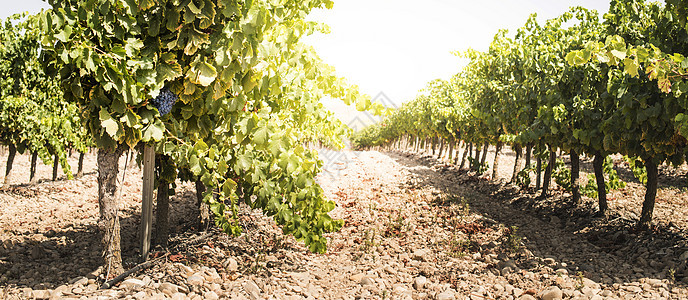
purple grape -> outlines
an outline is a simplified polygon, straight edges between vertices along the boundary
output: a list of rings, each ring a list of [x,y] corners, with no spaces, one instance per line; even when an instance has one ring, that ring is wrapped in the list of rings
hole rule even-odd
[[[179,97],[171,91],[165,86],[160,92],[158,96],[152,100],[152,104],[157,108],[161,116],[163,116],[167,114],[171,111],[173,106]]]

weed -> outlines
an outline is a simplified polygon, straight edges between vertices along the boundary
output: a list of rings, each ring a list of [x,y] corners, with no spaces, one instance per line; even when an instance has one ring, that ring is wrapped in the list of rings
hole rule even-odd
[[[376,230],[374,229],[366,229],[363,233],[363,234],[362,238],[363,242],[361,246],[361,250],[364,252],[367,252],[373,249],[377,245],[375,241],[376,237]]]
[[[573,191],[572,190],[571,175],[571,170],[568,168],[566,166],[562,160],[557,159],[555,164],[555,168],[552,174],[552,176],[557,184],[565,190],[569,192]]]
[[[580,271],[579,270],[576,274],[576,290],[577,290],[581,291],[584,287],[583,279],[584,279],[583,273]]]
[[[375,211],[377,211],[377,203],[375,202],[370,202],[368,206],[368,211],[371,216],[373,216],[375,215]]]
[[[526,188],[531,185],[530,184],[531,182],[530,173],[536,171],[536,165],[534,164],[529,165],[531,166],[527,166],[517,173],[516,179],[516,183],[522,188]]]
[[[399,237],[405,234],[408,229],[404,222],[404,218],[401,213],[396,213],[396,216],[393,216],[393,214],[388,215],[388,222],[387,222],[384,234],[388,237],[392,236],[395,237]]]
[[[489,170],[489,166],[487,163],[481,164],[480,165],[479,161],[471,157],[468,157],[469,165],[471,166],[471,170],[476,172],[476,174],[482,174]]]
[[[258,251],[257,255],[255,260],[247,270],[249,274],[256,274],[260,272],[260,271],[267,270],[266,254],[262,251]]]
[[[447,255],[456,258],[465,256],[467,251],[470,246],[470,241],[468,240],[462,239],[455,235],[446,242],[447,251],[446,249]]]
[[[462,216],[468,216],[470,212],[470,209],[468,201],[466,198],[460,197],[459,202],[460,212]]]
[[[640,158],[636,157],[634,157],[624,156],[624,159],[628,164],[633,173],[635,178],[639,180],[639,182],[643,184],[644,186],[647,182],[647,172],[643,162]]]
[[[671,282],[675,282],[675,276],[676,270],[673,268],[669,268],[667,272],[667,277]]]
[[[603,170],[604,174],[607,174],[608,178],[605,182],[605,189],[607,193],[612,190],[620,189],[625,187],[626,183],[622,181],[617,173],[613,168],[614,166],[613,161],[611,157],[606,157],[603,164]],[[598,193],[596,180],[596,176],[593,174],[588,174],[588,181],[586,185],[581,188],[581,192],[588,197],[593,198],[598,198]]]
[[[507,235],[506,238],[505,245],[508,250],[512,252],[516,252],[517,251],[521,248],[521,244],[522,238],[521,236],[517,234],[518,227],[516,226],[512,226],[505,230]]]

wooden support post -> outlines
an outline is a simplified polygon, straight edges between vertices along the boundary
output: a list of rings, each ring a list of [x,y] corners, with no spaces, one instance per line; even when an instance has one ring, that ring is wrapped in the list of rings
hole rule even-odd
[[[143,261],[147,261],[150,248],[152,220],[152,212],[153,196],[155,173],[154,174],[155,166],[155,153],[152,146],[147,145],[144,147],[143,164],[143,177],[142,200],[141,231],[141,253]]]

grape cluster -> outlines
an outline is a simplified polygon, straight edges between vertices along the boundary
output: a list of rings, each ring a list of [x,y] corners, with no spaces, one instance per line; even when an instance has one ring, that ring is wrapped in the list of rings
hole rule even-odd
[[[178,99],[179,97],[171,91],[165,86],[160,92],[158,96],[152,100],[152,104],[157,108],[161,116],[168,114],[172,109],[172,107]]]

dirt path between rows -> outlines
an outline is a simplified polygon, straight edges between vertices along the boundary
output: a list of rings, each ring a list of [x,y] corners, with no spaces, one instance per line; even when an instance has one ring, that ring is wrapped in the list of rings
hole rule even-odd
[[[331,216],[347,221],[341,231],[329,235],[328,254],[312,254],[290,236],[284,236],[272,220],[244,207],[241,212],[246,232],[240,237],[229,237],[215,231],[209,236],[190,225],[195,199],[191,185],[181,183],[173,200],[171,253],[153,267],[135,274],[115,288],[104,291],[96,290],[103,275],[98,267],[97,234],[92,230],[97,218],[96,183],[93,173],[79,180],[40,184],[26,189],[37,192],[4,192],[0,194],[0,239],[0,287],[5,293],[2,298],[31,298],[228,299],[561,299],[686,299],[688,294],[685,284],[668,278],[665,273],[601,249],[557,218],[545,218],[534,212],[526,211],[490,188],[487,180],[466,174],[431,158],[399,153],[324,151],[320,155],[325,161],[325,169],[318,179],[327,197],[338,204]],[[136,257],[140,203],[136,201],[136,193],[140,191],[139,169],[133,167],[124,182],[123,223],[125,257]],[[21,211],[36,211],[27,222],[20,222]],[[89,158],[86,170],[93,170],[94,159]],[[44,265],[47,272],[35,271],[38,265]]]

